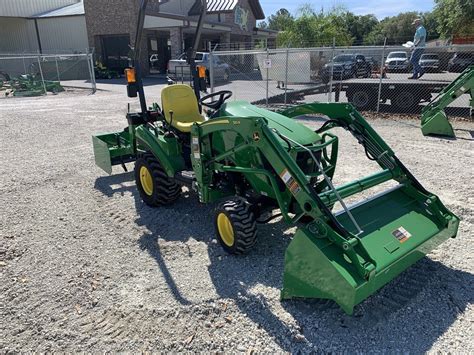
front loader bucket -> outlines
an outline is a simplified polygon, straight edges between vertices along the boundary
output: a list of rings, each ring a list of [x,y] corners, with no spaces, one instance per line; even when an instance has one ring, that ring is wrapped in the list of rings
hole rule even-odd
[[[348,314],[352,314],[354,306],[361,302],[375,292],[448,238],[455,237],[458,227],[459,219],[445,208],[437,197],[426,198],[414,193],[403,185],[399,186],[351,208],[350,211],[363,229],[363,233],[358,236],[358,241],[362,244],[375,267],[375,271],[364,277],[360,275],[343,249],[320,235],[322,231],[315,226],[313,221],[297,231],[285,254],[285,268],[283,280],[282,300],[295,297],[332,299]],[[351,223],[346,213],[336,214],[337,219],[347,230],[352,230]],[[358,258],[366,257],[358,254]]]
[[[444,111],[440,110],[436,111],[430,110],[423,114],[421,122],[421,128],[423,135],[439,135],[451,137],[455,137],[453,129]]]

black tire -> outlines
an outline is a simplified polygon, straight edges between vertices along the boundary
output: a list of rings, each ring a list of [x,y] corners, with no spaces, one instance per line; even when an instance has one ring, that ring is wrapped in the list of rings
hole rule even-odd
[[[140,195],[143,201],[148,205],[152,207],[156,207],[171,204],[181,195],[181,186],[174,181],[174,179],[169,177],[161,166],[158,160],[150,153],[145,153],[138,157],[135,163],[135,180]],[[146,177],[147,171],[150,175],[148,180]]]
[[[248,202],[242,198],[235,197],[233,199],[223,202],[217,207],[215,215],[215,229],[218,241],[227,253],[239,255],[248,252],[254,245],[256,241],[257,235],[256,220]],[[231,239],[225,232],[230,229],[232,235]]]
[[[372,110],[376,108],[377,104],[377,92],[371,92],[368,90],[357,90],[359,91],[348,92],[347,95],[348,101],[352,103],[358,110]]]
[[[402,111],[404,112],[413,110],[419,103],[419,98],[417,98],[415,94],[409,91],[400,91],[391,101],[391,102],[397,109]]]

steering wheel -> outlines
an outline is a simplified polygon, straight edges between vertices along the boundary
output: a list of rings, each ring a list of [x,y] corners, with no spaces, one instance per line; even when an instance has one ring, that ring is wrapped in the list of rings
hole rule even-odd
[[[222,90],[224,91],[220,91],[213,93],[209,94],[203,97],[199,100],[199,103],[203,106],[210,108],[214,110],[218,110],[225,101],[229,99],[232,95],[232,92],[227,90]],[[219,98],[208,102],[203,102],[211,98],[216,97],[214,96],[219,96]]]

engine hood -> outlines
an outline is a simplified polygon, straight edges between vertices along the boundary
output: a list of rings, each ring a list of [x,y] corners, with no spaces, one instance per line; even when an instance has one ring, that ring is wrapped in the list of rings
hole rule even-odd
[[[225,103],[219,111],[218,115],[219,117],[226,116],[249,117],[264,117],[268,123],[268,126],[277,130],[282,134],[295,141],[303,145],[307,145],[321,140],[321,137],[311,129],[295,120],[274,112],[259,108],[245,101],[232,101],[234,102]]]

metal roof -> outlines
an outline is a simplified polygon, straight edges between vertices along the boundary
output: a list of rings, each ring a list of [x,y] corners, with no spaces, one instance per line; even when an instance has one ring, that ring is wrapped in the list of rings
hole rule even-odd
[[[233,11],[238,4],[238,0],[208,0],[207,3],[207,13],[211,13],[228,12]],[[249,5],[256,19],[259,20],[266,18],[259,2],[259,0],[248,0]],[[201,1],[197,0],[193,5],[187,14],[191,16],[195,15],[199,15],[201,11],[200,12]]]
[[[238,3],[238,0],[211,0],[207,2],[207,11],[208,13],[225,11],[232,11]]]
[[[78,3],[60,8],[31,16],[31,18],[41,18],[58,17],[71,16],[84,15],[85,13],[83,1],[78,2]]]

